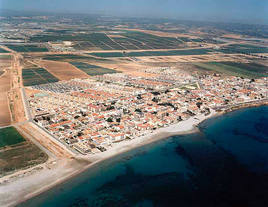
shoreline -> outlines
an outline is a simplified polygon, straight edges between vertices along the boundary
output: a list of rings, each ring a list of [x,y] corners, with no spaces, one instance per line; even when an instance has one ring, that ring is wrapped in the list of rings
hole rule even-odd
[[[60,171],[59,178],[55,178],[50,181],[52,182],[45,182],[44,186],[40,188],[40,187],[47,177],[43,177],[37,181],[37,185],[33,191],[34,192],[25,192],[27,187],[28,186],[24,186],[23,189],[18,189],[15,182],[22,183],[26,183],[22,181],[26,181],[30,179],[30,185],[36,183],[31,176],[23,177],[13,182],[7,183],[8,187],[14,185],[15,191],[24,192],[19,196],[13,196],[17,199],[8,199],[11,201],[7,201],[4,206],[15,206],[41,194],[48,190],[69,180],[83,172],[91,168],[101,162],[129,151],[167,138],[172,136],[179,135],[184,135],[189,134],[196,133],[200,132],[199,128],[200,124],[209,119],[234,111],[245,108],[258,107],[264,105],[268,105],[268,101],[266,100],[259,103],[244,103],[240,106],[230,108],[220,112],[213,111],[207,116],[202,115],[197,115],[188,119],[172,125],[162,128],[158,129],[152,133],[147,134],[143,136],[130,140],[117,143],[106,151],[92,155],[80,156],[76,157],[76,159],[66,161],[70,164],[71,162],[88,161],[92,163],[81,165],[71,167],[71,172],[64,173]],[[35,176],[44,174],[42,169],[41,172],[36,172]],[[62,165],[64,166],[59,166],[59,169],[65,169],[66,171],[66,166]],[[0,192],[0,200],[2,196]],[[1,192],[1,184],[0,186],[0,191]],[[5,193],[8,195],[8,192]],[[68,166],[67,169],[68,172]]]

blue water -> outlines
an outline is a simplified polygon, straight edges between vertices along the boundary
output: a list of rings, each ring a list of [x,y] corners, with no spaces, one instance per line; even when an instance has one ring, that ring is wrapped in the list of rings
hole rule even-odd
[[[108,160],[72,179],[20,205],[20,206],[61,207],[119,207],[132,206],[136,207],[167,206],[193,207],[197,206],[238,207],[242,206],[263,207],[268,207],[268,105],[256,108],[242,109],[219,117],[208,120],[200,125],[201,132],[196,134],[172,137],[140,148]]]

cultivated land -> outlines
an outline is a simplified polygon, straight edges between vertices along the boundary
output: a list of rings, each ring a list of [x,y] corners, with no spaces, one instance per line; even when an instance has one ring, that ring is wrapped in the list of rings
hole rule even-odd
[[[60,79],[58,79],[44,69],[42,68],[26,68],[22,70],[22,74],[23,82],[24,86],[27,86],[36,85],[48,83],[56,82]]]
[[[4,49],[0,48],[0,53],[8,53],[8,51]]]
[[[227,62],[209,62],[207,63],[197,63],[193,64],[195,65],[199,68],[207,70],[215,71],[221,73],[230,75],[243,76],[241,77],[251,78],[266,77],[268,72],[268,67],[266,66],[254,63],[247,63]]]
[[[118,19],[99,17],[89,22],[89,18],[66,16],[47,16],[40,21],[40,17],[30,16],[29,21],[25,21],[18,16],[14,19],[1,19],[0,25],[5,29],[0,31],[3,42],[0,51],[0,85],[0,126],[7,126],[11,125],[16,128],[0,129],[0,167],[1,171],[0,186],[0,201],[3,206],[14,205],[21,201],[29,198],[105,159],[131,149],[171,135],[196,132],[196,125],[208,118],[231,109],[250,105],[267,104],[267,67],[268,27],[259,25],[247,26],[212,24],[208,26],[200,23],[155,21],[149,20],[122,19],[118,26]],[[10,27],[14,27],[18,33],[8,32]]]
[[[0,129],[0,148],[7,146],[11,146],[22,142],[26,140],[17,132],[17,130],[13,127],[6,127],[8,128],[4,128]]]
[[[155,51],[151,51],[133,52],[113,52],[95,53],[90,53],[88,54],[93,55],[99,57],[131,57],[150,56],[169,56],[188,55],[198,55],[207,54],[207,53],[212,51],[213,50],[205,49],[189,49],[187,50],[171,50]]]
[[[47,52],[48,50],[47,48],[43,47],[41,47],[33,45],[7,45],[5,46],[12,50],[18,52]]]
[[[73,65],[84,72],[91,76],[98,75],[102,75],[106,74],[115,73],[118,71],[110,69],[109,69],[94,65],[86,64],[88,63],[78,62],[69,62]]]
[[[42,66],[44,68],[50,73],[58,79],[61,80],[69,80],[75,78],[87,78],[88,76],[86,73],[78,69],[72,65],[68,63],[64,62],[48,61],[43,60],[43,61],[38,62],[38,65]]]
[[[25,169],[38,164],[45,162],[47,159],[47,155],[43,152],[36,146],[30,142],[24,139],[20,133],[13,127],[9,127],[0,129],[0,178],[17,170]]]
[[[81,56],[83,55],[67,54],[53,54],[51,55],[40,56],[45,60],[49,60],[56,61],[67,62],[76,60],[77,61],[79,60],[84,61],[82,60],[87,61],[110,61],[107,59],[92,57],[85,55]]]

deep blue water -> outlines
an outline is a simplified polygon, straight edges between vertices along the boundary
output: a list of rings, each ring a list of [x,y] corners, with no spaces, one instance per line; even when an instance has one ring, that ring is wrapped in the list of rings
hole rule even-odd
[[[244,207],[268,207],[268,105],[256,108],[242,109],[219,117],[208,120],[200,125],[201,132],[196,134],[172,137],[134,150],[106,161],[59,186],[52,189],[20,205],[29,207],[33,206],[48,207],[98,207],[119,207],[123,206],[148,207],[154,206],[207,207],[213,206],[222,207]]]

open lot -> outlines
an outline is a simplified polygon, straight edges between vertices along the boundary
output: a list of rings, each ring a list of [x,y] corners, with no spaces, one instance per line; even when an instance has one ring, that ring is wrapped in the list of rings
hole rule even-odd
[[[12,50],[16,51],[17,52],[47,52],[48,50],[48,49],[44,47],[40,47],[35,45],[5,45]]]
[[[75,78],[87,78],[88,76],[86,73],[78,69],[74,66],[73,65],[66,62],[49,61],[43,60],[38,63],[41,67],[45,68],[47,71],[60,80],[69,80]]]
[[[45,162],[48,158],[48,156],[36,146],[27,140],[26,142],[21,143],[8,149],[1,149],[0,152],[0,177],[10,174],[18,170],[26,169]]]
[[[0,76],[0,112],[0,126],[5,126],[10,124],[11,120],[10,116],[9,105],[7,95],[7,93],[10,89],[10,71],[6,71],[5,73]]]
[[[267,76],[268,68],[267,66],[262,65],[254,63],[245,63],[227,62],[210,62],[206,63],[194,63],[197,67],[203,70],[209,70],[229,75],[242,76],[242,77],[255,78]]]
[[[53,82],[57,82],[59,80],[51,74],[49,72],[42,68],[30,68],[28,69],[24,69],[22,70],[22,74],[23,82],[24,86],[28,86],[35,85],[44,84]]]
[[[4,73],[5,69],[9,68],[11,66],[11,62],[12,58],[10,55],[0,55],[0,76]]]
[[[17,170],[21,169],[25,169],[44,162],[48,159],[48,156],[32,143],[29,141],[23,138],[23,136],[18,132],[16,128],[12,127],[9,127],[0,129],[0,177],[11,173]]]
[[[114,73],[118,72],[118,71],[111,69],[105,68],[98,66],[85,63],[81,62],[69,62],[73,65],[84,72],[91,76],[97,75],[101,75],[109,73]]]

